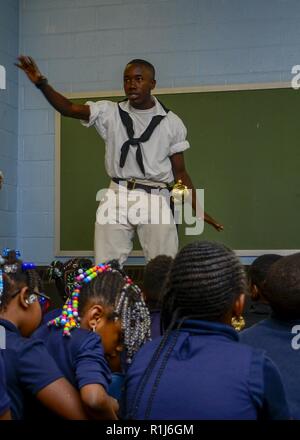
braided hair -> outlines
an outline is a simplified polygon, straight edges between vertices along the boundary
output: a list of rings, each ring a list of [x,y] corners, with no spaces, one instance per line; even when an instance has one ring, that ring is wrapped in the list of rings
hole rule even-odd
[[[75,281],[75,276],[78,275],[78,270],[83,269],[85,270],[92,267],[92,263],[90,259],[82,258],[73,258],[64,263],[58,260],[52,261],[48,269],[48,274],[49,280],[54,280],[58,292],[62,300],[65,301],[70,295],[73,290],[73,288]]]
[[[24,267],[18,267],[17,272],[12,272],[6,273],[4,269],[0,267],[0,276],[1,280],[0,285],[0,312],[5,312],[11,300],[13,299],[15,291],[19,288],[27,286],[29,290],[32,294],[36,288],[40,292],[42,292],[43,288],[41,279],[38,273],[34,268]]]
[[[184,247],[178,254],[173,263],[170,274],[166,293],[163,304],[163,324],[166,329],[170,323],[170,318],[176,309],[180,309],[179,317],[197,314],[198,319],[209,321],[220,321],[231,308],[235,300],[241,293],[246,291],[246,276],[243,268],[235,254],[228,248],[222,244],[206,241],[197,241]]]
[[[210,321],[221,321],[231,309],[235,301],[241,293],[246,291],[246,275],[238,259],[232,251],[224,245],[207,241],[197,241],[187,245],[179,251],[173,262],[169,275],[162,307],[162,324],[166,331],[159,344],[141,378],[139,385],[128,414],[130,418],[134,418],[155,365],[159,363],[158,372],[154,381],[153,387],[146,406],[144,418],[146,419],[150,417],[153,402],[160,380],[177,341],[182,324],[188,319],[196,319]]]
[[[87,307],[92,303],[97,304],[101,303],[104,306],[109,306],[113,308],[112,319],[121,319],[121,328],[124,334],[124,345],[126,353],[126,359],[127,363],[131,362],[133,356],[143,343],[150,339],[150,315],[142,296],[141,290],[132,281],[128,276],[124,276],[119,270],[115,269],[109,264],[103,264],[89,269],[85,272],[80,268],[73,291],[63,308],[62,315],[49,322],[47,325],[64,326],[63,335],[70,336],[73,328],[80,327],[80,317],[82,317]]]

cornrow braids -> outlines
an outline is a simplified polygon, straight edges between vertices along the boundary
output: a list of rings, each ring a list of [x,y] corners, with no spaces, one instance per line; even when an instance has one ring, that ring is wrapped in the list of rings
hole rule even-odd
[[[167,322],[163,323],[166,329],[169,323],[168,319],[178,307],[184,315],[198,314],[199,319],[210,321],[218,321],[229,311],[235,300],[241,293],[247,290],[246,274],[236,255],[228,248],[222,244],[206,241],[196,241],[185,246],[177,255],[172,265],[168,282],[167,291],[163,303],[163,321],[167,316]]]
[[[127,363],[131,362],[133,356],[143,343],[150,339],[150,317],[149,312],[142,297],[142,294],[138,286],[134,285],[130,278],[121,274],[118,270],[114,269],[108,264],[102,264],[91,268],[84,272],[80,268],[74,287],[73,291],[63,308],[62,315],[49,322],[48,325],[54,325],[58,327],[63,327],[63,336],[70,336],[73,329],[80,326],[80,317],[82,316],[87,303],[91,301],[100,303],[106,306],[112,306],[114,310],[113,315],[114,319],[121,319],[121,325],[124,335],[124,345],[126,353],[126,359]]]
[[[165,352],[162,358],[145,411],[145,418],[150,417],[153,401],[163,373],[178,339],[181,326],[186,320],[194,318],[199,320],[218,321],[230,310],[235,300],[241,293],[246,291],[246,275],[235,254],[228,248],[221,244],[205,241],[197,241],[186,246],[177,254],[171,268],[167,284],[167,291],[163,299],[162,322],[166,331],[152,357],[140,380],[135,397],[130,409],[129,417],[134,419],[144,393],[145,388],[151,376],[153,369],[160,359],[161,355]]]

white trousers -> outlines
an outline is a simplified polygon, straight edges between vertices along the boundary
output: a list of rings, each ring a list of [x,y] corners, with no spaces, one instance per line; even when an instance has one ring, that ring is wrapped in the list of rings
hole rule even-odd
[[[122,266],[132,250],[134,233],[137,232],[143,251],[146,261],[148,261],[158,255],[163,254],[174,257],[178,249],[178,238],[176,226],[167,199],[164,195],[154,194],[149,194],[142,190],[128,190],[121,185],[111,182],[109,190],[102,195],[96,215],[94,247],[95,249],[95,264],[115,259],[119,260]]]

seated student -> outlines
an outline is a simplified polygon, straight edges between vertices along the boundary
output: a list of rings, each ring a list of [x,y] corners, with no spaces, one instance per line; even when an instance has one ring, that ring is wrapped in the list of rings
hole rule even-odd
[[[125,393],[123,413],[130,419],[255,419],[259,418],[288,419],[289,413],[281,380],[277,369],[262,351],[253,349],[238,342],[238,335],[230,325],[233,315],[239,317],[243,308],[245,285],[245,275],[239,261],[232,251],[220,244],[204,241],[187,244],[176,256],[170,272],[166,293],[163,300],[162,319],[166,331],[163,337],[158,338],[144,345],[135,357],[125,380]]]
[[[163,290],[169,270],[173,261],[172,257],[164,255],[159,255],[148,262],[144,269],[143,286],[143,290],[146,303],[150,311],[151,323],[151,338],[153,339],[161,335],[160,322],[160,313],[162,301]]]
[[[0,420],[11,420],[10,405],[10,400],[9,398],[6,390],[4,364],[2,357],[2,350],[0,350]]]
[[[43,326],[38,329],[34,336],[43,339],[49,351],[64,374],[75,387],[79,389],[82,400],[91,415],[100,419],[117,418],[118,405],[116,401],[109,396],[108,392],[111,376],[110,366],[112,371],[121,371],[120,352],[124,345],[127,359],[130,363],[132,357],[142,344],[148,339],[150,331],[150,322],[149,313],[142,298],[140,290],[134,286],[129,278],[124,278],[119,271],[113,269],[107,264],[94,267],[78,276],[72,293],[63,309],[62,315],[50,322],[48,326]]]
[[[42,315],[40,301],[45,299],[42,293],[40,280],[36,272],[23,266],[24,271],[17,268],[17,272],[1,273],[2,279],[0,293],[0,325],[5,328],[6,338],[6,349],[2,351],[6,374],[7,391],[11,401],[11,411],[13,419],[24,419],[24,403],[26,391],[35,396],[41,403],[61,417],[71,419],[86,419],[86,415],[83,409],[81,401],[77,392],[65,378],[48,352],[43,342],[39,340],[33,340],[28,338],[40,323]]]
[[[281,374],[292,416],[295,419],[300,419],[300,387],[298,376],[300,365],[300,358],[297,332],[299,332],[300,318],[300,252],[291,256],[283,257],[274,264],[268,273],[263,294],[270,304],[272,311],[271,317],[260,322],[254,326],[240,333],[240,338],[243,343],[259,348],[264,349],[269,357],[275,362],[279,369]]]
[[[276,254],[264,254],[255,259],[249,267],[248,274],[250,290],[250,299],[247,295],[244,313],[245,323],[245,327],[248,328],[260,321],[270,316],[271,312],[271,309],[267,301],[262,292],[264,283],[268,272],[272,265],[282,257]]]

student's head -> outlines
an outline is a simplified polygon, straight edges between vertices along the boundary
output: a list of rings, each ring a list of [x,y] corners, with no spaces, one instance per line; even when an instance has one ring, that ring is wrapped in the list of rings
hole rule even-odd
[[[144,270],[143,287],[145,298],[147,304],[150,309],[161,309],[162,296],[164,289],[165,284],[173,259],[172,257],[165,255],[159,255],[148,262]]]
[[[64,263],[58,260],[52,261],[48,269],[48,275],[50,280],[54,280],[56,287],[61,299],[62,299],[64,303],[72,291],[74,283],[75,277],[78,273],[79,268],[85,270],[93,266],[91,260],[84,258],[73,258]]]
[[[150,318],[148,310],[143,300],[141,292],[128,277],[124,277],[121,272],[107,264],[93,267],[79,275],[73,292],[63,309],[62,316],[52,321],[53,325],[64,325],[64,335],[69,335],[72,328],[79,326],[79,319],[81,327],[97,332],[101,337],[104,350],[108,359],[118,356],[118,352],[124,348],[129,362],[136,351],[149,337]]]
[[[169,326],[174,317],[178,320],[189,317],[203,320],[230,323],[233,316],[239,317],[242,313],[244,302],[244,294],[246,290],[246,280],[244,271],[238,259],[231,250],[222,244],[206,241],[197,241],[187,245],[178,253],[173,262],[169,276],[167,291],[163,301],[163,323],[165,328]]]
[[[282,258],[279,254],[264,254],[255,259],[249,268],[248,273],[250,287],[251,299],[254,301],[265,300],[262,292],[267,275],[268,272],[273,264],[277,261]]]
[[[296,254],[284,257],[273,264],[268,273],[265,281],[264,294],[276,316],[284,320],[300,319],[300,253],[296,253]]]
[[[0,294],[0,315],[5,319],[12,321],[19,329],[22,335],[26,337],[30,335],[40,324],[42,316],[42,309],[47,298],[42,292],[42,287],[41,280],[37,272],[33,269],[18,270],[17,272],[7,273],[0,269],[1,273],[0,278],[2,277],[3,288]]]
[[[233,252],[222,244],[206,241],[197,241],[183,247],[178,253],[173,262],[168,278],[167,290],[163,300],[162,318],[164,327],[167,329],[145,370],[139,383],[139,387],[136,393],[135,398],[129,411],[130,416],[134,419],[146,386],[155,368],[152,390],[147,403],[145,413],[145,420],[149,417],[156,392],[159,386],[162,375],[179,337],[180,326],[188,319],[218,322],[230,324],[232,316],[240,316],[243,306],[243,299],[246,286],[246,277],[243,269],[238,259]]]
[[[124,90],[127,98],[132,106],[139,109],[143,109],[151,107],[151,92],[155,87],[156,83],[155,76],[155,70],[153,65],[147,61],[140,59],[134,59],[129,62],[126,66],[124,72]]]

